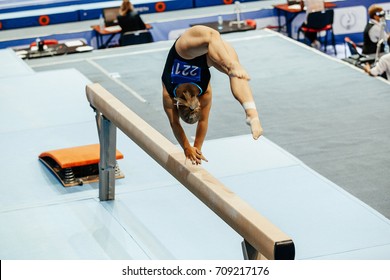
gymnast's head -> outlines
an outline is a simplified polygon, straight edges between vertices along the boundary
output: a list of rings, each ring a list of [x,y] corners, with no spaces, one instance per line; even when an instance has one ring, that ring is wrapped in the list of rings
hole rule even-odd
[[[174,100],[176,101],[176,105],[178,110],[179,117],[185,122],[189,124],[194,124],[199,120],[200,116],[200,103],[198,97],[202,92],[201,88],[193,83],[184,83],[178,85],[175,89],[175,95]]]

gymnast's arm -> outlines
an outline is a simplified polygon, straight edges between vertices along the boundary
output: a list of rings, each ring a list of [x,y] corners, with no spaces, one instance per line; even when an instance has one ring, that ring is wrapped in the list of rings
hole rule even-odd
[[[181,146],[184,150],[191,146],[180,123],[179,116],[177,110],[177,108],[175,107],[173,98],[169,95],[164,85],[163,86],[163,106],[169,120],[170,125],[177,140]]]
[[[202,159],[206,160],[199,149],[191,146],[185,133],[180,123],[180,121],[176,106],[174,105],[174,101],[168,93],[164,85],[163,86],[163,106],[168,118],[173,132],[176,138],[180,145],[183,149],[186,157],[193,163],[200,164]]]
[[[201,110],[200,117],[197,126],[195,139],[194,143],[194,147],[197,148],[197,161],[200,165],[200,159],[207,161],[207,159],[203,156],[201,151],[204,140],[207,133],[208,127],[209,115],[211,107],[212,99],[212,93],[210,83],[208,87],[208,88],[204,94],[199,97],[200,106]]]

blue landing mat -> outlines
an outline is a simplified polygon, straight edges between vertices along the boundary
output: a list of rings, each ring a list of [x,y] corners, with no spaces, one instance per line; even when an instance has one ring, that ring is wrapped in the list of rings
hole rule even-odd
[[[0,73],[0,79],[12,76],[17,77],[22,75],[26,75],[33,74],[34,72],[25,62],[19,59],[15,52],[11,49],[3,49],[5,50],[0,50],[0,58],[1,62]]]

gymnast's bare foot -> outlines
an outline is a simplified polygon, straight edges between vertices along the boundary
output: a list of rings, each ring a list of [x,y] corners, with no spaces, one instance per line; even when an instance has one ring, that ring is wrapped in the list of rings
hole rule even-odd
[[[246,123],[250,126],[253,138],[256,140],[263,134],[263,129],[262,129],[260,121],[258,117],[255,117],[251,118],[247,117],[246,122]]]

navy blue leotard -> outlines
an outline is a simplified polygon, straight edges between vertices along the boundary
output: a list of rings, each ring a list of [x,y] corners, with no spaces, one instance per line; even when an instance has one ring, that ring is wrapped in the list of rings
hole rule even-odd
[[[208,64],[207,63],[207,55],[205,54],[200,56],[193,59],[188,60],[181,57],[177,52],[175,48],[176,41],[169,52],[163,72],[162,76],[162,80],[170,96],[175,97],[175,91],[176,87],[180,84],[187,83],[193,83],[197,85],[201,90],[200,95],[204,94],[206,91],[211,77]]]

